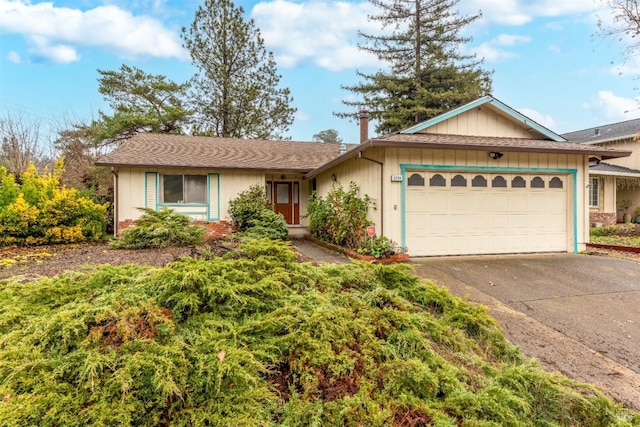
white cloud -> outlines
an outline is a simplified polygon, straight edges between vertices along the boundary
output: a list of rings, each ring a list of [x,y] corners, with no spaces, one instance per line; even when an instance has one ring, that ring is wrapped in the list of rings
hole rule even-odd
[[[483,58],[488,62],[498,62],[519,57],[519,54],[514,53],[502,48],[505,47],[513,47],[517,45],[528,43],[531,41],[531,37],[516,35],[502,34],[497,37],[474,48],[473,51],[478,57]]]
[[[14,51],[10,51],[7,56],[7,60],[11,61],[10,62],[18,64],[22,62],[22,60],[19,54],[20,53],[18,53]]]
[[[538,17],[558,17],[575,14],[580,14],[597,10],[598,6],[595,1],[575,0],[565,0],[561,1],[553,0],[539,0],[535,1],[525,0],[469,0],[459,3],[464,14],[475,13],[481,9],[483,16],[483,25],[489,25],[496,24],[514,26],[519,26],[524,25],[532,21]]]
[[[599,117],[599,121],[604,122],[613,122],[629,120],[640,116],[640,99],[636,98],[627,98],[618,96],[610,91],[600,90],[597,95],[588,102],[582,106],[587,109],[591,110],[594,116]]]
[[[340,1],[313,1],[305,3],[296,3],[285,0],[256,3],[253,9],[251,15],[265,40],[265,44],[273,51],[280,66],[293,67],[302,62],[308,61],[320,67],[334,71],[367,66],[379,66],[379,60],[374,56],[358,49],[358,30],[371,34],[380,33],[379,23],[372,23],[367,20],[367,15],[372,12],[372,7],[368,2],[352,3]]]
[[[30,46],[29,50],[33,58],[44,58],[58,62],[71,62],[80,59],[77,50],[86,47],[98,47],[110,50],[123,57],[132,58],[145,56],[187,58],[186,53],[181,46],[178,35],[163,26],[162,22],[148,16],[135,16],[130,12],[113,5],[100,6],[86,11],[64,7],[55,7],[53,3],[39,3],[33,4],[26,0],[0,0],[0,31],[11,34],[20,34],[25,38]]]
[[[295,120],[298,121],[308,121],[310,120],[310,116],[306,113],[298,110],[295,114]]]
[[[520,112],[520,113],[533,120],[539,124],[549,129],[553,129],[556,125],[556,123],[553,117],[549,115],[542,114],[536,110],[527,108],[521,108],[517,110]]]

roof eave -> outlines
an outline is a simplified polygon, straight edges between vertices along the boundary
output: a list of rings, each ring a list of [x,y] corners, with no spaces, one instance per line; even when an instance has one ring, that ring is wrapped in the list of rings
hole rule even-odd
[[[630,156],[632,151],[622,150],[611,151],[609,150],[598,150],[560,149],[552,149],[541,147],[524,147],[487,144],[479,145],[472,145],[461,143],[450,143],[444,144],[424,142],[402,142],[394,141],[392,142],[380,140],[372,140],[370,144],[374,147],[390,147],[413,148],[421,148],[459,150],[490,151],[511,152],[557,153],[562,154],[597,155],[603,160]]]
[[[118,167],[143,168],[181,169],[202,170],[233,170],[238,171],[238,170],[274,172],[285,173],[296,173],[305,174],[313,170],[312,168],[276,168],[254,167],[242,167],[222,166],[210,165],[204,166],[182,165],[144,164],[128,164],[117,162],[95,162],[95,166]]]
[[[590,145],[603,144],[614,142],[622,143],[623,142],[627,142],[634,139],[633,138],[637,135],[633,134],[635,135],[622,136],[604,139],[602,139],[594,141],[584,141],[578,142],[586,145]]]
[[[303,178],[306,179],[310,179],[315,177],[325,171],[328,170],[334,166],[359,155],[359,154],[367,149],[372,147],[372,140],[368,140],[360,144],[345,153],[317,168],[306,173]]]
[[[640,178],[640,173],[631,173],[619,172],[595,171],[589,170],[589,175],[600,176],[611,176],[625,178]]]

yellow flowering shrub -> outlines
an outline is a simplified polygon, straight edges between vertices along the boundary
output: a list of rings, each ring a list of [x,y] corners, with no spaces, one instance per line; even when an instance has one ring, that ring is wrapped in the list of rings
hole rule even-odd
[[[13,235],[17,237],[25,237],[29,235],[30,230],[37,220],[40,213],[37,207],[29,205],[24,198],[23,194],[19,194],[16,200],[0,212],[0,233],[4,235]]]
[[[70,243],[99,240],[103,236],[106,226],[106,205],[98,204],[89,198],[80,196],[75,189],[68,189],[61,186],[59,177],[63,170],[62,161],[57,161],[53,172],[40,174],[32,164],[20,178],[21,184],[17,184],[15,177],[0,168],[0,245],[20,244],[33,245],[59,243]]]

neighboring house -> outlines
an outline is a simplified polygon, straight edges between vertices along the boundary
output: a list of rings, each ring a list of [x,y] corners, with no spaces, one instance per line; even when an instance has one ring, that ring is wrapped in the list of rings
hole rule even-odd
[[[384,235],[406,248],[411,256],[520,253],[531,252],[577,252],[584,249],[588,236],[588,208],[585,190],[589,182],[588,169],[589,159],[595,157],[605,160],[628,156],[630,152],[597,146],[571,143],[492,97],[487,96],[401,132],[368,139],[368,114],[361,114],[361,142],[341,153],[337,144],[272,141],[255,141],[167,135],[136,135],[96,163],[112,167],[116,184],[115,213],[117,230],[121,230],[141,214],[136,208],[169,206],[215,226],[225,223],[229,200],[253,184],[264,185],[276,209],[284,214],[293,231],[306,231],[306,202],[312,190],[324,197],[337,181],[345,187],[353,181],[373,199],[369,217],[375,223],[378,235]]]
[[[630,151],[630,156],[612,159],[592,158],[589,168],[589,177],[588,198],[590,214],[589,222],[593,226],[597,224],[610,225],[620,222],[629,221],[640,215],[640,144],[636,138],[640,132],[640,118],[567,133],[561,136],[572,142],[580,143],[594,147],[611,148]]]

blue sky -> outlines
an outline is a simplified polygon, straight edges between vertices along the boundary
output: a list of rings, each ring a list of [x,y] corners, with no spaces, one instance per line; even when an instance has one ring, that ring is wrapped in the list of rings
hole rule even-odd
[[[98,91],[98,69],[116,70],[123,64],[136,66],[149,73],[164,75],[177,82],[187,81],[194,72],[179,36],[181,27],[190,25],[200,0],[106,0],[0,0],[0,113],[22,114],[41,122],[42,134],[68,120],[85,121],[97,116],[99,110],[110,111]],[[464,48],[485,59],[484,68],[493,71],[493,96],[555,132],[561,133],[640,117],[637,86],[640,64],[633,59],[623,65],[621,53],[626,45],[598,35],[597,19],[609,20],[609,15],[599,0],[463,0],[458,5],[463,13],[482,11],[483,17],[464,31],[474,39]],[[371,72],[381,67],[377,60],[357,49],[357,30],[372,33],[381,30],[365,18],[372,8],[366,1],[294,0],[253,1],[236,1],[256,23],[277,61],[282,85],[290,88],[298,114],[288,136],[295,140],[311,140],[313,134],[333,127],[346,142],[357,142],[359,131],[356,123],[333,117],[334,111],[345,111],[340,101],[352,95],[340,87],[357,82],[356,70]]]

